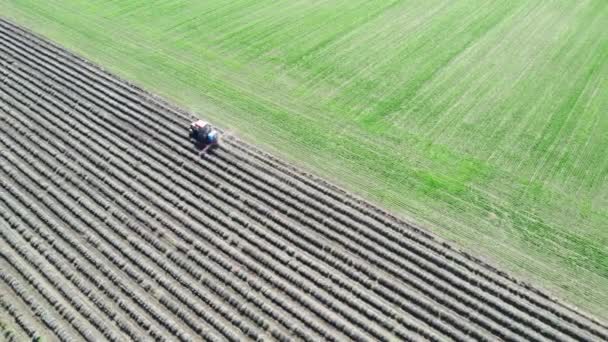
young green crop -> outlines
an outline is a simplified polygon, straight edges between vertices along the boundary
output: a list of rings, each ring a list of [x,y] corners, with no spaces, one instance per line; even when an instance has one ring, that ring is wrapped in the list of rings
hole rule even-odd
[[[598,314],[608,311],[608,160],[604,151],[608,143],[608,33],[608,4],[603,0],[538,2],[469,0],[456,2],[439,0],[381,1],[346,0],[322,1],[136,1],[1,1],[2,15],[23,24],[123,76],[165,96],[256,143],[432,229],[436,233],[556,292]]]

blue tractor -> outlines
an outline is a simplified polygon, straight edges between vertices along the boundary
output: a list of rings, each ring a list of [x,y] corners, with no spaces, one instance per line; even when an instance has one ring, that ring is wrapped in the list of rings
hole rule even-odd
[[[219,140],[219,132],[215,129],[208,123],[202,120],[197,120],[190,125],[190,130],[189,137],[199,146],[209,147],[209,146],[218,144]]]

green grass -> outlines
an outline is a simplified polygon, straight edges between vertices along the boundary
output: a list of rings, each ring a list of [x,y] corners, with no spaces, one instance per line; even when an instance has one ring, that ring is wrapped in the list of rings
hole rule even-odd
[[[101,64],[116,73],[166,97],[253,142],[345,186],[506,269],[604,318],[608,313],[608,32],[608,4],[605,0],[557,1],[423,0],[393,1],[342,0],[326,1],[293,0],[187,1],[74,1],[0,0],[1,14],[40,33]]]

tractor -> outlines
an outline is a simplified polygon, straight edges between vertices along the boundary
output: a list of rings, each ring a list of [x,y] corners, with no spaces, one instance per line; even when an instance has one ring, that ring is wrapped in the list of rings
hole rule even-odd
[[[189,136],[192,141],[198,146],[206,148],[218,144],[219,140],[219,132],[215,129],[208,123],[202,120],[198,120],[190,124],[190,129]]]

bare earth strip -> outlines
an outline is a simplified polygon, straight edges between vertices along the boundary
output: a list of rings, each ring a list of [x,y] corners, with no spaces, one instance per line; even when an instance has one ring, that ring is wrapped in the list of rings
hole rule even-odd
[[[242,340],[247,339],[363,341],[419,340],[524,340],[537,341],[608,340],[606,324],[573,309],[446,244],[429,233],[398,220],[388,214],[227,134],[220,148],[201,156],[185,137],[191,116],[6,21],[0,21],[0,246],[0,319],[7,338],[46,336],[47,340]]]

